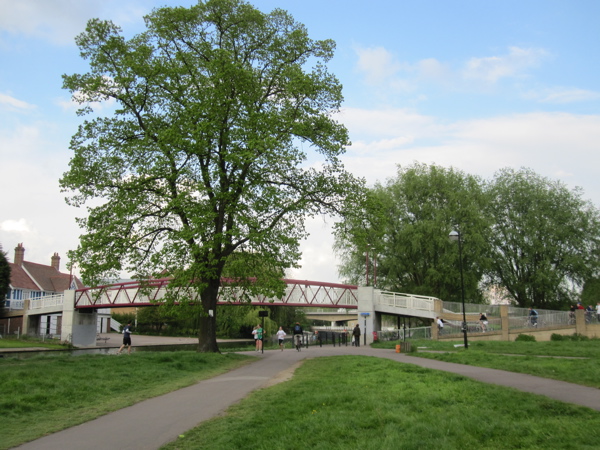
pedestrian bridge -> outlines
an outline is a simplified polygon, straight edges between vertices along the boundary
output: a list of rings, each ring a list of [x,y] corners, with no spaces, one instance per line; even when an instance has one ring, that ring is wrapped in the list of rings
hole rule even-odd
[[[316,312],[324,320],[346,321],[359,319],[363,335],[368,336],[368,342],[373,340],[372,332],[382,330],[382,315],[413,317],[432,321],[439,316],[447,322],[443,336],[459,335],[463,320],[462,305],[430,297],[383,291],[369,287],[301,280],[285,279],[286,287],[281,297],[251,296],[245,289],[224,283],[219,293],[218,305],[239,305],[308,307],[318,309],[322,313]],[[62,295],[32,299],[24,303],[24,330],[35,330],[35,322],[41,315],[62,314],[61,336],[70,336],[74,346],[95,346],[96,328],[96,310],[105,308],[150,307],[161,303],[167,295],[168,279],[157,279],[144,282],[127,282],[69,291]],[[469,334],[487,332],[486,337],[509,340],[518,332],[544,330],[566,334],[587,333],[583,315],[572,321],[566,311],[539,311],[540,315],[539,327],[535,330],[527,329],[527,309],[498,305],[465,304],[465,315]],[[486,312],[489,319],[488,330],[478,329],[480,312]],[[437,327],[431,327],[432,338],[437,339]],[[189,298],[195,297],[190,289]]]
[[[434,319],[436,298],[408,294],[388,292],[351,285],[301,280],[285,279],[286,286],[284,294],[280,297],[250,296],[245,289],[224,284],[220,289],[218,304],[223,305],[285,306],[298,307],[314,307],[329,310],[320,314],[344,317],[351,313],[355,318],[359,307],[359,296],[363,298],[367,310],[380,313]],[[170,279],[164,278],[142,282],[132,281],[81,289],[74,291],[74,309],[79,310],[93,310],[103,308],[118,308],[155,306],[165,299]],[[65,297],[63,294],[29,300],[29,314],[50,314],[62,312]],[[370,295],[358,294],[362,289],[368,289]],[[188,298],[193,298],[197,295],[190,290]]]

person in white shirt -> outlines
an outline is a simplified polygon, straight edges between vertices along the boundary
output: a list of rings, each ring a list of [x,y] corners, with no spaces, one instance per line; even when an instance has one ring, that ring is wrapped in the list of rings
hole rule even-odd
[[[444,325],[442,319],[440,317],[436,317],[437,321],[438,331],[439,334],[442,334],[443,329]]]
[[[282,327],[279,327],[279,329],[276,334],[279,341],[279,345],[281,349],[281,351],[283,351],[284,345],[284,339],[286,335],[286,334]]]

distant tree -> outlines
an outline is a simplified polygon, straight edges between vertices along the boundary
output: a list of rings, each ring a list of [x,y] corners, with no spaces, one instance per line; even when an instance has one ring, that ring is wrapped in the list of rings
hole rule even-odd
[[[445,300],[461,300],[461,288],[457,245],[448,240],[450,230],[456,229],[463,234],[463,261],[467,301],[477,302],[482,299],[479,285],[486,263],[487,234],[490,222],[483,214],[486,201],[481,182],[478,178],[451,168],[416,163],[407,167],[399,167],[397,176],[383,185],[377,184],[368,194],[367,204],[362,213],[348,218],[337,226],[336,233],[336,248],[342,259],[341,273],[354,283],[365,281],[366,251],[377,258],[377,287],[397,291],[438,297]],[[368,269],[373,273],[375,266]]]
[[[591,305],[595,306],[600,300],[600,278],[592,278],[585,281],[581,294],[581,299],[582,304],[587,305]]]
[[[5,301],[10,288],[11,270],[10,266],[7,259],[7,254],[3,250],[0,244],[0,308],[4,307]]]
[[[147,30],[127,40],[111,21],[91,20],[76,42],[90,66],[89,73],[64,76],[64,86],[83,107],[79,114],[91,114],[94,103],[107,101],[107,117],[96,116],[82,124],[70,142],[74,155],[60,185],[69,194],[68,203],[79,207],[92,200],[88,216],[78,220],[84,231],[77,249],[68,255],[81,266],[85,283],[91,285],[125,270],[140,279],[155,276],[172,276],[169,301],[198,324],[199,351],[216,352],[216,304],[224,267],[234,252],[238,284],[255,277],[245,288],[271,295],[283,292],[283,270],[298,264],[300,240],[306,236],[305,217],[339,210],[343,200],[361,191],[361,184],[345,171],[339,159],[349,143],[347,129],[331,118],[342,103],[341,85],[324,64],[333,56],[334,44],[331,40],[313,41],[304,27],[279,8],[266,15],[242,0],[211,0],[189,7],[157,8],[145,18]]]
[[[597,274],[599,267],[600,221],[598,211],[591,203],[582,199],[581,189],[569,190],[563,183],[545,178],[528,169],[515,170],[506,168],[498,172],[487,188],[490,200],[488,211],[496,219],[489,239],[492,244],[489,275],[490,283],[504,286],[521,307],[560,308],[576,301],[578,293],[584,282]]]

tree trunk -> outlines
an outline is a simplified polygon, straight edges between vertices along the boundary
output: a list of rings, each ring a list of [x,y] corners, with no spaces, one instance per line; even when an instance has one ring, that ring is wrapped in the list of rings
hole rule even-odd
[[[216,329],[217,297],[220,284],[220,279],[215,280],[210,280],[207,287],[201,294],[202,307],[198,314],[198,352],[204,352],[209,353],[213,352],[220,353],[216,339]]]

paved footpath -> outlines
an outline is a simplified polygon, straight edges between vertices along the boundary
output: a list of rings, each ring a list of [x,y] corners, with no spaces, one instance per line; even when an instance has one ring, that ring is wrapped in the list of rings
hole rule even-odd
[[[18,447],[22,449],[67,450],[102,450],[106,449],[143,450],[157,449],[204,421],[223,413],[229,406],[239,401],[254,390],[288,379],[303,359],[324,356],[355,354],[386,358],[427,368],[455,373],[484,382],[510,387],[591,408],[600,411],[600,389],[593,388],[522,374],[425,359],[381,349],[327,346],[304,349],[300,352],[290,349],[284,351],[272,350],[262,353],[251,353],[260,357],[258,361],[227,373],[174,392],[144,401],[130,407],[110,413],[91,421],[36,440]]]

